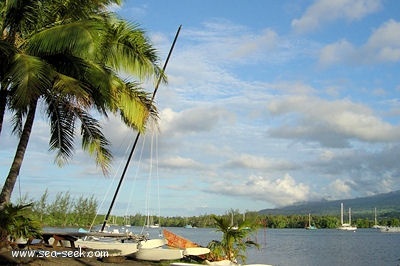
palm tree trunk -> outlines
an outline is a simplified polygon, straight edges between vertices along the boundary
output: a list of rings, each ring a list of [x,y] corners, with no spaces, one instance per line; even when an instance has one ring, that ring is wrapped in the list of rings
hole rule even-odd
[[[1,136],[3,122],[4,120],[5,112],[6,108],[7,92],[8,91],[4,90],[0,87],[0,134]],[[2,86],[1,84],[0,86]]]
[[[29,140],[34,120],[37,103],[37,99],[32,102],[30,106],[22,133],[18,144],[15,156],[13,161],[8,175],[3,186],[0,196],[0,209],[2,209],[4,205],[10,201],[11,195],[14,187],[22,165],[22,163],[25,153]]]

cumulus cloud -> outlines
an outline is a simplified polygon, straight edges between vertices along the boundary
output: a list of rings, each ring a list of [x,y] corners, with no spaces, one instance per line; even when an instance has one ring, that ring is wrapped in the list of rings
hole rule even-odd
[[[269,135],[278,138],[284,138],[305,141],[310,141],[319,142],[321,145],[331,147],[344,147],[348,146],[351,140],[357,140],[365,142],[381,142],[386,143],[400,141],[400,128],[384,121],[375,115],[373,111],[368,107],[361,104],[357,104],[345,99],[341,100],[330,101],[314,97],[302,96],[288,96],[270,102],[268,105],[269,112],[274,116],[286,116],[284,123],[269,130]]]
[[[312,4],[299,19],[293,19],[291,25],[295,31],[301,33],[311,32],[319,28],[324,24],[340,19],[344,19],[349,21],[358,20],[370,14],[379,10],[381,6],[381,0],[342,0],[338,1],[326,0],[319,0]]]
[[[220,123],[232,120],[234,116],[226,110],[222,108],[215,107],[209,106],[203,106],[201,107],[188,109],[180,112],[176,112],[169,108],[162,110],[160,116],[160,129],[163,134],[168,135],[180,136],[182,135],[203,132],[210,131],[214,128]]]
[[[276,32],[269,28],[264,28],[257,32],[251,31],[247,28],[241,25],[238,25],[226,20],[219,19],[203,22],[204,29],[190,29],[186,31],[186,36],[194,43],[192,47],[200,54],[205,57],[226,65],[232,62],[246,64],[250,63],[255,63],[263,59],[265,54],[275,48],[276,48],[279,43],[279,37]],[[201,49],[201,47],[205,47],[206,45],[207,49]],[[252,60],[248,61],[250,57]]]
[[[383,24],[372,33],[364,45],[358,47],[343,39],[337,42],[327,45],[320,50],[319,55],[319,64],[325,66],[342,63],[349,64],[368,64],[378,62],[378,63],[387,62],[400,62],[400,37],[398,33],[400,30],[400,22],[393,20],[389,20]]]
[[[260,176],[249,176],[245,182],[238,183],[226,181],[222,181],[214,184],[209,188],[209,191],[215,193],[220,193],[233,196],[240,196],[256,200],[275,204],[277,206],[281,206],[293,204],[293,203],[309,199],[309,187],[302,183],[297,183],[289,174],[285,174],[282,178],[272,179]]]

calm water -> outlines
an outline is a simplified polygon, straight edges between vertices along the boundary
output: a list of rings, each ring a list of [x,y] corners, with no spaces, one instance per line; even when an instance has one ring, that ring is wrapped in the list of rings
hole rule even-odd
[[[247,263],[262,263],[271,264],[277,266],[318,266],[322,265],[333,266],[339,265],[344,266],[348,265],[355,266],[400,266],[400,233],[382,233],[378,230],[368,229],[360,229],[355,232],[347,232],[338,230],[322,229],[315,230],[295,229],[268,229],[264,230],[259,230],[255,238],[260,245],[260,249],[250,248],[247,255]],[[212,229],[195,228],[191,229],[179,228],[166,228],[201,245],[207,245],[212,239],[221,240],[221,234]],[[160,231],[159,229],[150,229],[150,236],[157,237]],[[129,229],[136,233],[140,232],[141,228],[133,227]]]
[[[294,229],[267,229],[265,230],[259,230],[257,236],[257,242],[262,246],[259,250],[252,248],[248,250],[248,254],[247,263],[262,263],[271,264],[277,266],[317,266],[321,265],[334,266],[339,265],[344,266],[348,265],[355,266],[383,266],[400,265],[400,233],[382,233],[378,230],[368,229],[360,229],[355,232],[347,232],[338,230],[320,229],[316,230]],[[193,229],[175,228],[170,228],[173,232],[188,238],[200,244],[205,245],[212,239],[220,240],[220,234],[216,233],[214,229],[203,229],[197,228]]]

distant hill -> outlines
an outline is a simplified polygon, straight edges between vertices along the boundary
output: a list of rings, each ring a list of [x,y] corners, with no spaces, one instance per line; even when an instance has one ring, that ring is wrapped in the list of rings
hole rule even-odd
[[[387,193],[366,197],[339,200],[298,203],[293,205],[272,209],[264,209],[259,211],[260,214],[269,215],[294,215],[292,214],[304,215],[310,213],[313,215],[340,215],[340,203],[344,204],[345,211],[351,208],[353,218],[362,217],[374,217],[374,208],[377,208],[377,217],[400,217],[400,190]]]

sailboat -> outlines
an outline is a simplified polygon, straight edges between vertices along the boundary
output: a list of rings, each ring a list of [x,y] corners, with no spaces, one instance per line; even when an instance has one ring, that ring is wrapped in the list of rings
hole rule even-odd
[[[78,239],[75,243],[78,247],[82,247],[97,250],[105,250],[109,251],[110,256],[122,256],[131,255],[137,253],[140,249],[160,247],[166,243],[164,239],[155,239],[149,240],[141,238],[143,236],[138,236],[139,238],[132,238],[131,241],[133,242],[126,242],[120,239],[112,238],[92,238]],[[107,213],[101,228],[101,232],[103,232],[111,214],[112,209],[116,199],[123,180],[127,171],[130,162],[134,152],[136,145],[140,136],[140,132],[138,132],[135,139],[134,143],[131,149],[126,163],[121,176],[113,197]],[[162,70],[164,72],[176,42],[181,29],[181,25],[177,31],[165,63]],[[151,102],[153,102],[160,83],[162,79],[161,75],[158,80],[152,95]]]
[[[315,230],[318,228],[314,225],[311,225],[311,215],[309,212],[308,219],[308,224],[305,228],[305,229],[310,230]]]
[[[351,208],[349,208],[349,223],[344,223],[343,216],[343,203],[341,203],[341,226],[338,227],[339,230],[350,231],[356,231],[357,229],[357,227],[351,225]]]
[[[374,210],[374,225],[371,227],[375,229],[381,229],[386,227],[379,225],[378,226],[377,217],[377,211],[375,207]]]

